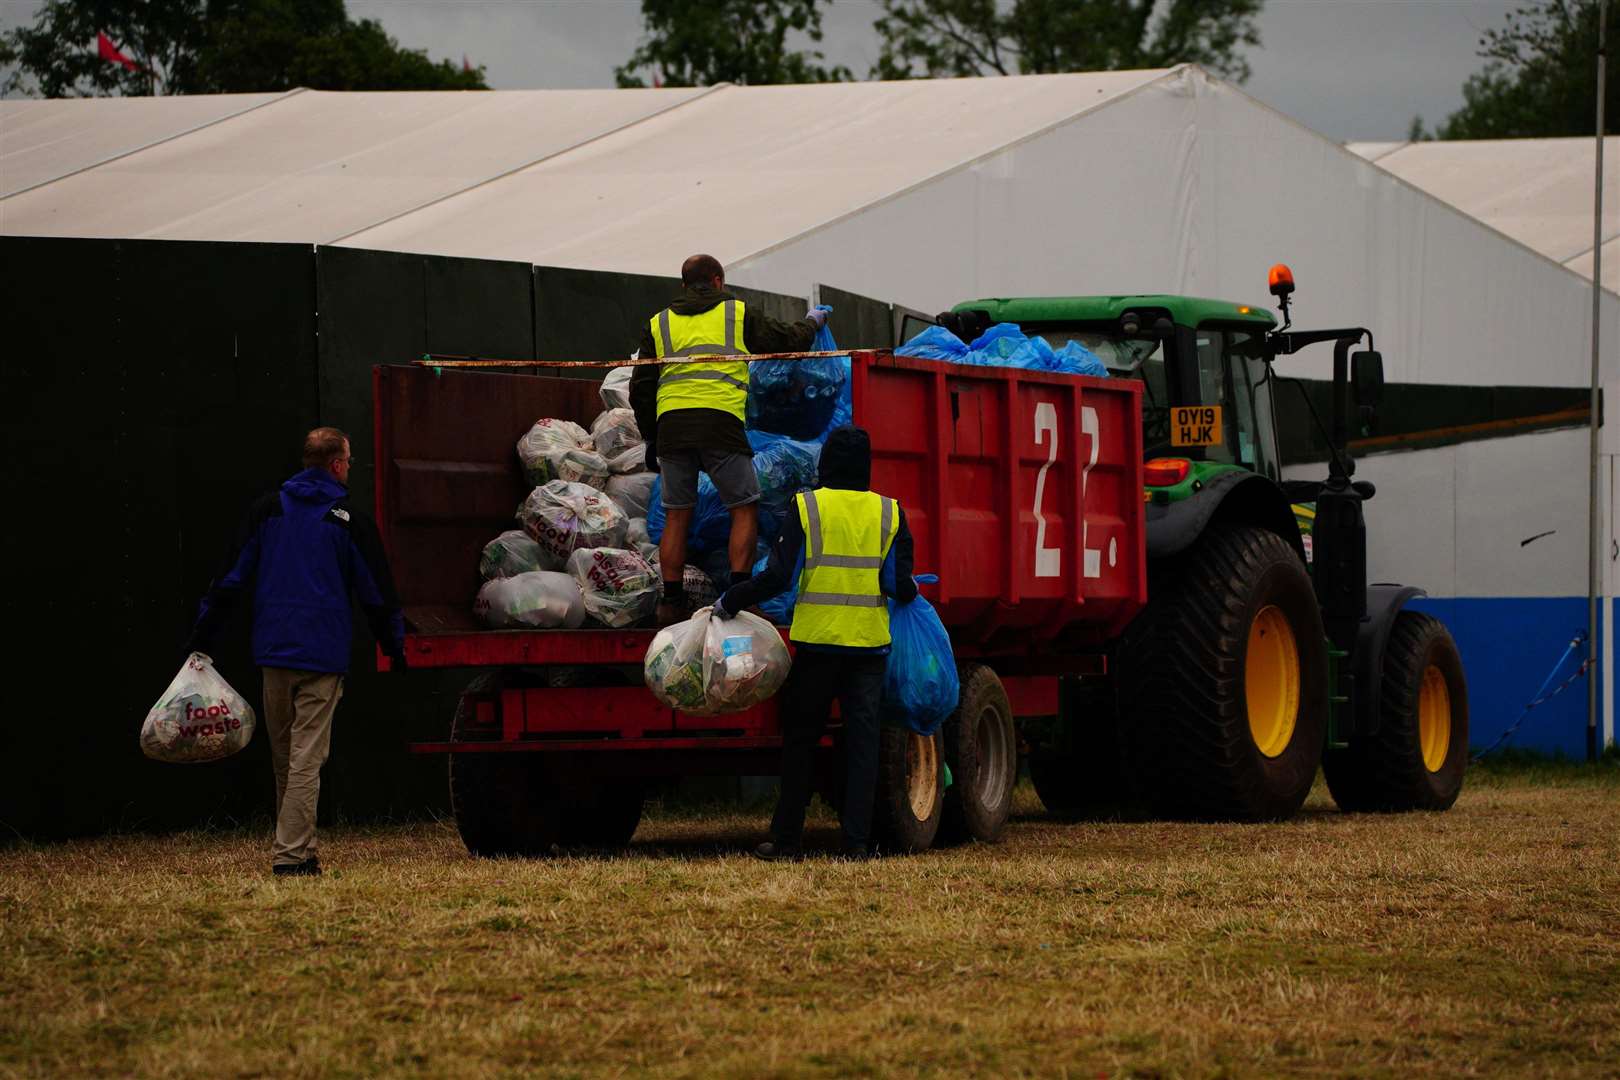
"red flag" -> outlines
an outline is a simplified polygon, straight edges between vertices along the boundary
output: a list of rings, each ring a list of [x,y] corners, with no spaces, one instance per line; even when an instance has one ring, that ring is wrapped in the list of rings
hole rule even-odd
[[[98,31],[97,44],[99,58],[106,61],[117,63],[129,70],[138,72],[143,70],[137,62],[119,50],[119,49],[104,31]]]

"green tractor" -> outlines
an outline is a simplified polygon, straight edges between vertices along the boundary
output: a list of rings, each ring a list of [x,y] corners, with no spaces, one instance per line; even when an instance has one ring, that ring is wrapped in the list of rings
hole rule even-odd
[[[1448,809],[1460,791],[1468,750],[1467,688],[1457,647],[1442,622],[1405,606],[1421,588],[1367,582],[1364,504],[1375,496],[1372,483],[1354,480],[1354,463],[1346,450],[1348,426],[1372,427],[1383,388],[1382,361],[1366,328],[1294,331],[1289,313],[1292,274],[1279,264],[1270,276],[1285,321],[1258,306],[1170,295],[991,299],[962,303],[934,320],[968,342],[996,323],[1013,323],[1057,347],[1076,339],[1103,360],[1113,376],[1142,382],[1149,604],[1110,651],[1108,676],[1067,680],[1058,722],[1025,730],[1032,781],[1050,811],[1088,814],[1135,801],[1165,816],[1251,820],[1287,818],[1301,808],[1321,764],[1332,796],[1345,811]],[[1332,343],[1335,351],[1328,477],[1317,482],[1282,479],[1275,419],[1279,408],[1309,400],[1278,396],[1276,361],[1314,343]]]

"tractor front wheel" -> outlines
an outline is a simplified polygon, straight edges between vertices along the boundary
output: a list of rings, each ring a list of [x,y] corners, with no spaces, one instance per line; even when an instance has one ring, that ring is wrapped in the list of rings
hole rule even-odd
[[[1404,610],[1397,615],[1385,649],[1380,702],[1380,727],[1374,735],[1352,737],[1347,748],[1327,752],[1323,769],[1330,791],[1340,808],[1347,811],[1377,811],[1444,810],[1452,806],[1460,792],[1467,763],[1469,728],[1467,690],[1459,651],[1444,625],[1429,615]]]

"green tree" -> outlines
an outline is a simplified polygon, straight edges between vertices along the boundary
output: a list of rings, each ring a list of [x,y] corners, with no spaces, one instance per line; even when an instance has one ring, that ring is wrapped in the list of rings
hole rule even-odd
[[[33,91],[47,97],[279,91],[299,86],[332,90],[487,89],[481,67],[467,71],[447,61],[431,62],[423,51],[401,48],[375,20],[351,20],[340,0],[48,0],[32,24],[18,28],[2,39],[18,67],[4,89]],[[133,63],[133,69],[105,59],[98,53],[98,34],[104,32]]]
[[[820,50],[795,50],[787,48],[789,34],[800,34],[813,44],[822,41],[820,0],[642,0],[645,37],[615,74],[619,87],[645,87],[648,77],[665,86],[704,86],[724,82],[755,85],[839,81],[852,77],[846,66],[825,67]]]
[[[881,78],[996,75],[1155,68],[1193,61],[1235,82],[1245,82],[1251,70],[1240,49],[1260,44],[1257,16],[1264,0],[1011,0],[883,0],[883,13],[875,24],[884,44],[872,74]]]
[[[1599,0],[1539,0],[1512,11],[1502,27],[1486,31],[1478,46],[1485,67],[1466,81],[1463,88],[1464,105],[1439,126],[1435,134],[1444,139],[1483,139],[1593,135],[1595,127]],[[1611,70],[1605,93],[1606,133],[1620,133],[1620,71]],[[1611,46],[1620,30],[1620,0],[1608,0],[1607,29]]]

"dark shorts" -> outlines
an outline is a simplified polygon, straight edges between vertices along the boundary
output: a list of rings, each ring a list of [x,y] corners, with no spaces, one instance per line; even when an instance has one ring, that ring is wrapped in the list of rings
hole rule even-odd
[[[698,500],[698,472],[707,473],[717,490],[724,506],[728,509],[757,502],[761,495],[758,479],[751,455],[727,451],[701,450],[676,450],[657,454],[662,480],[662,503],[666,511],[695,508]]]

